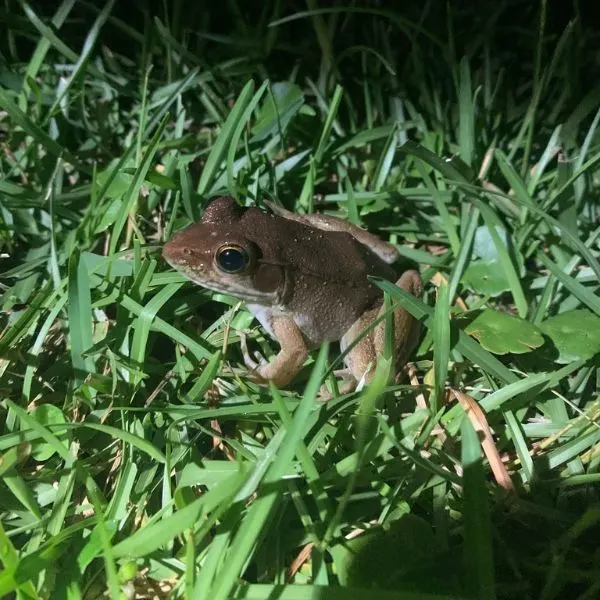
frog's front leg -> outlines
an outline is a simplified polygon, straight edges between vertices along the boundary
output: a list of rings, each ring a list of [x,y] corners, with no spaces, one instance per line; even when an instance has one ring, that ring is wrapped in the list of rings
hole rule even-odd
[[[279,388],[283,387],[293,380],[302,367],[309,353],[305,340],[300,330],[292,318],[286,316],[270,315],[267,329],[280,345],[280,351],[271,361],[260,364],[256,364],[249,354],[244,341],[242,345],[242,351],[245,363],[253,372],[254,379],[262,382],[270,380]]]

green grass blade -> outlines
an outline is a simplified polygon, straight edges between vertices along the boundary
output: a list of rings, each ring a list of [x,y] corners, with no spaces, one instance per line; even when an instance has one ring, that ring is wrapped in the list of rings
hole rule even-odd
[[[435,381],[435,388],[431,400],[431,410],[432,414],[436,414],[443,403],[446,382],[449,369],[450,351],[450,312],[448,286],[442,283],[438,288],[433,322],[434,373]]]
[[[211,193],[213,183],[216,178],[217,172],[221,167],[222,160],[225,156],[235,130],[238,124],[243,117],[245,109],[252,100],[254,92],[254,83],[251,79],[246,84],[240,93],[233,108],[222,127],[219,135],[207,159],[200,178],[197,188],[197,193],[202,196]]]
[[[55,141],[36,124],[18,107],[4,90],[0,89],[0,107],[7,112],[14,125],[21,128],[30,135],[50,153],[57,158],[62,158],[75,165],[78,169],[84,173],[90,174],[91,172],[87,166],[83,164],[67,150]]]
[[[552,274],[557,279],[583,304],[600,316],[600,299],[598,295],[581,284],[575,278],[571,277],[561,269],[552,261],[546,257],[543,253],[538,253],[538,259]]]
[[[468,166],[473,164],[475,144],[475,110],[473,98],[470,67],[469,62],[467,57],[463,57],[460,63],[460,86],[458,92],[459,114],[459,139],[460,157]]]
[[[327,147],[330,142],[330,135],[335,123],[340,105],[343,95],[343,88],[338,85],[334,91],[332,99],[326,114],[326,119],[321,132],[314,156],[315,165],[319,165],[323,159],[324,154]]]
[[[69,258],[69,275],[68,302],[71,355],[71,360],[74,368],[78,375],[77,381],[82,382],[88,374],[94,372],[94,363],[91,357],[85,355],[92,346],[93,340],[92,326],[94,321],[92,312],[90,283],[87,269],[78,251]]]
[[[269,82],[265,81],[244,108],[243,112],[239,116],[230,137],[226,160],[227,172],[228,189],[231,195],[237,198],[239,196],[236,183],[235,184],[234,162],[239,142],[244,131],[248,127],[248,123],[252,114],[258,105],[269,86]]]
[[[492,537],[491,532],[489,503],[482,461],[480,443],[476,433],[469,419],[465,418],[462,423],[461,432],[462,436],[462,452],[461,459],[463,471],[464,517],[465,521],[464,526],[465,569],[469,572],[468,583],[471,598],[488,599],[496,597],[495,590],[494,563],[492,551]]]
[[[171,540],[182,533],[202,517],[209,519],[214,523],[218,516],[210,513],[220,507],[221,513],[233,499],[233,497],[243,482],[243,471],[237,473],[199,498],[164,519],[146,525],[124,540],[113,547],[113,554],[115,558],[126,557],[139,557],[146,556],[166,544]]]
[[[82,51],[70,75],[64,83],[54,102],[48,112],[48,116],[45,122],[54,115],[63,100],[69,93],[73,85],[83,76],[92,52],[97,41],[101,30],[108,18],[116,0],[108,0],[103,9],[102,9],[85,39]]]
[[[124,197],[112,230],[109,252],[113,254],[116,252],[122,232],[128,218],[138,199],[141,188],[150,169],[151,164],[157,151],[157,147],[165,129],[168,121],[165,119],[158,128],[152,139],[151,139]]]
[[[28,96],[31,91],[29,80],[36,78],[44,62],[51,47],[48,39],[42,37],[39,41],[33,54],[28,64],[23,78],[24,84],[18,102],[18,106],[21,111],[25,112],[27,108]],[[74,5],[76,0],[64,0],[60,5],[51,20],[52,25],[56,30],[60,29],[69,15]]]
[[[328,347],[325,343],[322,347],[303,397],[293,416],[291,426],[285,434],[275,460],[265,475],[263,483],[265,491],[259,491],[259,495],[250,508],[248,514],[232,541],[228,554],[228,559],[218,574],[209,594],[214,600],[224,600],[228,598],[250,553],[260,538],[263,528],[279,499],[281,491],[277,490],[281,479],[288,469],[300,443],[307,431],[307,417],[313,409],[313,405],[325,368]]]

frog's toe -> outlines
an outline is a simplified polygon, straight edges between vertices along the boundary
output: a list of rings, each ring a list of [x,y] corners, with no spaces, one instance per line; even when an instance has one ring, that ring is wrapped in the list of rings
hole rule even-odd
[[[245,333],[239,332],[241,350],[245,366],[250,371],[249,375],[249,379],[257,383],[263,383],[267,380],[262,374],[263,370],[268,363],[268,361],[264,358],[260,352],[256,351],[253,353],[254,359],[247,347],[247,339]]]
[[[257,362],[251,357],[247,346],[247,342],[246,333],[239,331],[240,344],[241,350],[244,363],[248,369],[252,370],[256,370],[259,366]]]
[[[263,366],[267,365],[269,361],[258,351],[254,351],[254,356],[256,360],[258,365],[262,367]]]
[[[333,396],[329,391],[325,383],[321,385],[318,396],[317,397],[317,401],[325,403],[326,402],[330,400]]]
[[[263,384],[267,383],[267,379],[264,378],[261,374],[258,369],[252,369],[248,371],[246,375],[246,379],[253,383],[259,384]]]
[[[252,370],[260,370],[264,368],[264,367],[270,363],[266,359],[260,352],[256,351],[253,353],[254,359],[247,351],[243,353],[244,362],[247,367]]]
[[[337,384],[339,396],[349,394],[355,391],[358,383],[351,372],[347,369],[341,369],[339,370],[334,370],[333,375],[340,380]],[[318,399],[323,402],[330,400],[333,396],[333,395],[323,383],[320,389]]]

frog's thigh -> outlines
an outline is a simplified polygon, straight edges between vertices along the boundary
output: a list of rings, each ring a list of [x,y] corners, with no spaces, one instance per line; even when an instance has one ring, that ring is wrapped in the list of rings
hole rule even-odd
[[[400,370],[404,365],[417,344],[420,333],[420,322],[402,307],[398,306],[394,311],[394,342],[396,370]],[[396,283],[397,286],[417,297],[422,296],[422,281],[418,272],[414,270],[408,270],[403,273]],[[374,329],[373,342],[376,354],[383,353],[385,345],[385,319]],[[378,315],[382,315],[386,308],[382,306]]]
[[[272,381],[278,387],[282,387],[288,384],[300,370],[309,353],[306,343],[300,330],[292,318],[284,316],[272,316],[269,324],[273,335],[280,345],[280,352],[268,363],[259,367],[258,372],[261,377]]]

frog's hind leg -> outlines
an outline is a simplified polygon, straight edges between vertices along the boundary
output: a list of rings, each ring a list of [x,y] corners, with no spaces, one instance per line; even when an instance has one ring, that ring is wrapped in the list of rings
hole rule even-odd
[[[363,313],[353,324],[340,341],[340,347],[343,353],[356,341],[356,342],[346,354],[344,361],[348,371],[353,377],[355,381],[355,386],[363,380],[368,383],[371,379],[376,365],[377,355],[377,349],[374,343],[375,335],[375,330],[371,330],[363,335],[364,330],[376,319],[380,311],[380,308],[374,308]]]
[[[395,364],[395,374],[399,374],[414,350],[419,340],[421,323],[402,307],[397,305],[393,313],[394,321],[393,340]],[[408,270],[396,281],[395,285],[408,292],[419,299],[422,294],[422,281],[418,272],[414,270]],[[374,344],[377,355],[383,354],[385,346],[385,319],[376,326],[374,334]],[[382,305],[378,315],[382,315],[385,309]]]
[[[367,383],[372,379],[378,356],[383,355],[385,348],[385,332],[386,320],[384,319],[359,340],[346,356],[345,362],[348,369],[359,383],[363,377]],[[394,353],[394,369],[396,374],[402,369],[416,345],[420,334],[420,323],[404,308],[397,306],[393,313],[394,331],[393,347]],[[358,318],[341,340],[342,352],[358,339],[366,328],[384,313],[385,305],[367,311]],[[396,285],[417,297],[422,295],[422,281],[417,271],[409,269],[397,280]]]
[[[351,393],[364,383],[370,381],[376,362],[376,355],[373,343],[373,332],[371,331],[361,337],[346,355],[344,361],[346,368],[334,371],[334,376],[342,380],[337,386],[339,394],[343,395]],[[376,317],[380,309],[376,308],[366,312],[356,320],[340,341],[340,348],[343,353],[361,334]],[[324,383],[320,390],[319,397],[322,402],[330,400],[332,396]]]

